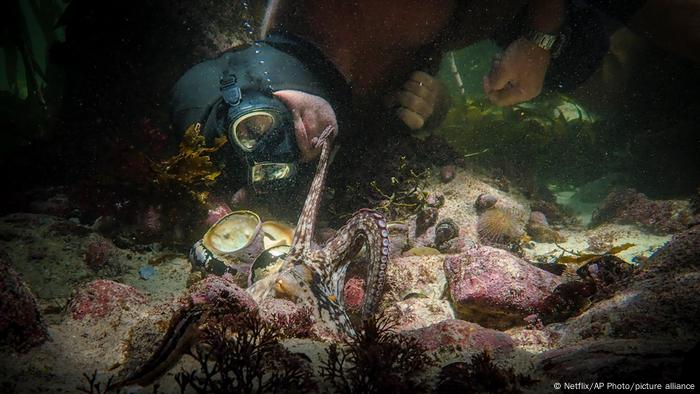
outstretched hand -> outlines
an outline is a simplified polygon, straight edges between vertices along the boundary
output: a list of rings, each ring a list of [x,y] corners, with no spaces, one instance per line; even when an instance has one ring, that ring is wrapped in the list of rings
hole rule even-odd
[[[301,161],[308,162],[318,157],[321,151],[321,144],[317,143],[325,130],[331,127],[337,131],[338,125],[335,113],[329,103],[323,98],[303,92],[294,90],[282,90],[272,93],[278,98],[289,108],[292,114],[294,124],[296,141],[301,153]]]
[[[494,58],[490,73],[483,80],[484,91],[491,102],[499,106],[508,106],[529,100],[539,95],[542,89],[546,72],[550,61],[550,53],[524,38],[520,38],[509,45],[503,54]]]

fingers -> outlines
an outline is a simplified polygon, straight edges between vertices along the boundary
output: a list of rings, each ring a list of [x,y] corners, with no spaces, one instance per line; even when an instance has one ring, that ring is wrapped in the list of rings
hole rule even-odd
[[[426,119],[430,117],[434,111],[439,91],[439,82],[433,76],[421,71],[416,71],[411,74],[408,81],[403,85],[401,91],[388,97],[387,104],[397,103],[400,107],[397,111],[397,115],[410,129],[420,129],[425,123]]]
[[[500,90],[495,90],[487,94],[488,97],[493,104],[500,106],[510,106],[521,102],[527,100],[523,98],[526,97],[525,96],[522,90],[519,86],[511,84],[507,84],[506,87]]]
[[[398,95],[398,99],[399,103],[403,108],[415,113],[425,118],[429,117],[433,111],[434,103],[428,102],[425,97],[421,97],[413,93],[405,91],[401,91]]]
[[[415,130],[420,129],[425,123],[425,118],[422,116],[412,111],[408,110],[404,108],[400,108],[397,112],[397,117],[407,125],[410,129]]]

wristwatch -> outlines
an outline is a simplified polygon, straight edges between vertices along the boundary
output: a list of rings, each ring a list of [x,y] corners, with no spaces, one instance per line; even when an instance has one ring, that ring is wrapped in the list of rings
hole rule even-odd
[[[523,37],[526,39],[546,51],[550,52],[551,56],[554,58],[558,56],[564,44],[566,35],[562,33],[556,34],[547,34],[531,28],[529,28],[524,30]]]

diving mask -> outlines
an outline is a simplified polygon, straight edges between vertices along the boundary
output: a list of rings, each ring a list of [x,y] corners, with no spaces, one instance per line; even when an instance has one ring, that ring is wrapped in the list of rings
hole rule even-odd
[[[248,183],[256,193],[263,193],[287,188],[293,185],[296,178],[299,153],[294,134],[294,127],[290,111],[286,106],[271,94],[253,90],[242,91],[235,83],[235,77],[221,80],[221,89],[226,113],[224,125],[227,138],[234,148],[247,163]]]

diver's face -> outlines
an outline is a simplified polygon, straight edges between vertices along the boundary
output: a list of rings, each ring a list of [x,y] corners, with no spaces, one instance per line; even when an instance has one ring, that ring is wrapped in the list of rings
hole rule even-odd
[[[337,129],[337,119],[334,111],[329,103],[321,97],[294,90],[283,90],[272,93],[289,108],[292,114],[294,124],[296,141],[301,154],[301,162],[307,162],[313,160],[320,154],[320,147],[316,147],[316,141],[326,127],[330,125]]]

